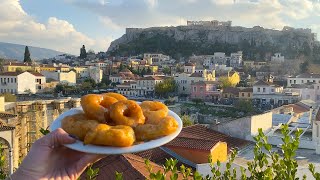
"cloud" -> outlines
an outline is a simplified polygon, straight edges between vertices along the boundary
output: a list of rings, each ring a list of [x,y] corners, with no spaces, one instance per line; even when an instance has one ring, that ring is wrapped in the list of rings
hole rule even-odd
[[[48,18],[47,23],[41,23],[37,22],[34,18],[26,13],[22,8],[20,4],[19,0],[1,0],[0,5],[0,41],[16,43],[48,48],[74,54],[79,54],[79,49],[83,43],[88,47],[95,47],[95,50],[102,50],[106,51],[107,44],[103,45],[100,39],[93,39],[80,32],[76,30],[72,24],[67,21],[63,20],[53,17]]]
[[[118,30],[125,28],[123,27],[122,27],[119,25],[113,22],[109,17],[105,16],[100,16],[99,19],[99,21],[103,24],[105,28],[109,29]]]

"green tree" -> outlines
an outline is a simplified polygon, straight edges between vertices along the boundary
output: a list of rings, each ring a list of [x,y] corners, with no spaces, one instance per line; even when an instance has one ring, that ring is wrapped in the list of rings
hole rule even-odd
[[[87,58],[87,53],[85,47],[85,46],[84,44],[80,50],[80,58],[83,59]]]
[[[4,59],[0,58],[0,72],[3,72],[4,70],[4,66],[3,68],[4,64]]]
[[[310,62],[306,61],[300,64],[300,72],[302,73],[304,73],[308,72],[309,67],[309,63]]]
[[[220,82],[222,88],[233,87],[233,86],[228,77],[224,76],[223,76],[219,78],[219,82]]]
[[[246,113],[249,113],[254,111],[254,107],[253,106],[252,101],[248,100],[238,100],[235,104],[235,106],[234,106],[236,109]]]
[[[155,85],[155,94],[160,97],[168,97],[170,93],[171,94],[175,92],[177,87],[176,83],[173,78],[170,78],[166,79],[162,82]]]
[[[194,98],[193,100],[192,98],[192,102],[196,103],[197,105],[204,102],[203,101],[203,100],[198,98]]]
[[[152,72],[151,68],[149,66],[147,69],[147,74],[151,74]]]
[[[28,46],[25,47],[24,58],[24,62],[31,63],[32,61],[30,55],[31,57]]]
[[[22,68],[18,67],[20,68],[16,68],[16,72],[23,72]]]
[[[169,67],[164,67],[162,71],[164,74],[171,74],[171,71]]]
[[[191,116],[186,115],[182,115],[181,118],[181,119],[183,123],[183,127],[185,127],[190,126],[194,124],[190,117]]]
[[[119,71],[122,71],[125,67],[121,62],[119,66]]]
[[[146,74],[146,70],[147,69],[143,68],[140,73],[141,76],[144,76]]]
[[[5,179],[7,178],[7,174],[5,170],[5,166],[6,158],[4,152],[4,148],[2,143],[0,143],[0,179]]]

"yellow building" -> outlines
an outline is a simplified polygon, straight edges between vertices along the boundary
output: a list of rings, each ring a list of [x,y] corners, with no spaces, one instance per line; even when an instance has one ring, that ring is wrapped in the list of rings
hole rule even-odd
[[[4,72],[16,72],[17,68],[18,69],[22,71],[33,71],[34,69],[34,67],[29,63],[14,63],[10,62],[9,64],[6,64],[2,67],[4,68]]]
[[[40,66],[40,71],[50,71],[51,72],[56,71],[56,67],[52,66],[48,66],[42,65],[44,66]]]
[[[253,95],[253,88],[246,88],[244,89],[240,89],[239,94],[239,99],[252,99]]]

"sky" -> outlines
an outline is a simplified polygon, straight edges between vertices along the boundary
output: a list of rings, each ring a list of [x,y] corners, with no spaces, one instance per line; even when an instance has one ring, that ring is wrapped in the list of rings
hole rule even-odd
[[[96,52],[102,51],[106,51],[110,43],[124,34],[126,27],[139,27],[170,26],[186,25],[186,20],[217,20],[224,21],[231,20],[234,25],[249,27],[258,25],[267,28],[272,28],[281,30],[284,26],[290,26],[298,28],[311,28],[320,38],[320,0],[0,0],[0,41],[47,48],[64,52],[76,55],[80,53],[80,49],[83,43],[88,51],[90,48]]]

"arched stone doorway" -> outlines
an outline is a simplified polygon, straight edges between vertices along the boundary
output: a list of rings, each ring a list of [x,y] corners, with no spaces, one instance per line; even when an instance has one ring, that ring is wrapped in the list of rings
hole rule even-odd
[[[13,159],[14,141],[15,134],[14,129],[15,129],[14,127],[6,126],[0,121],[0,143],[2,144],[4,152],[6,159],[6,168],[8,173],[11,174],[13,173]]]

